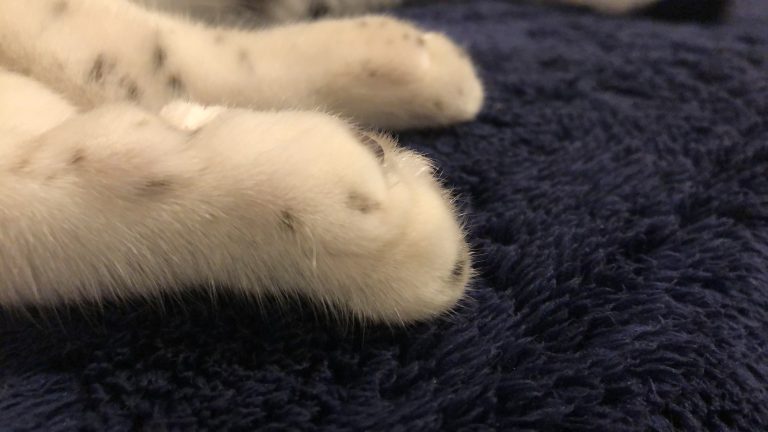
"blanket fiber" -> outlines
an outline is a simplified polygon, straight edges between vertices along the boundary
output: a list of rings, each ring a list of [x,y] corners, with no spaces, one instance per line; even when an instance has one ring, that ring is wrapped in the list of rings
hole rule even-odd
[[[0,310],[0,431],[138,430],[332,430],[349,431],[528,430],[577,431],[768,430],[768,12],[767,2],[742,0],[723,24],[680,23],[640,17],[608,18],[573,9],[561,9],[497,0],[414,5],[397,12],[428,27],[446,31],[462,42],[475,57],[487,86],[487,104],[478,121],[448,129],[401,134],[401,140],[437,160],[447,184],[459,193],[470,227],[478,274],[469,296],[454,316],[405,328],[342,325],[315,315],[305,304],[255,306],[224,296],[212,303],[205,294],[192,292],[182,299],[107,305],[101,310],[32,311],[32,318]]]

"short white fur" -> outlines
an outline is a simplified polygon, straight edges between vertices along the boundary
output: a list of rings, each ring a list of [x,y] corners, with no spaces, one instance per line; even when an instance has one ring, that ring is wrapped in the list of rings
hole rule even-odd
[[[399,323],[433,317],[453,307],[463,294],[471,273],[470,253],[449,195],[435,178],[430,162],[413,152],[398,148],[390,138],[362,128],[397,129],[440,126],[474,119],[484,99],[483,87],[467,54],[445,36],[384,15],[329,19],[254,30],[219,27],[189,19],[193,16],[211,22],[235,6],[235,0],[136,0],[182,14],[164,15],[125,0],[1,0],[0,5],[0,304],[51,304],[146,296],[196,285],[238,290],[251,295],[302,295],[320,305],[368,319]],[[309,15],[313,0],[263,1],[273,21],[293,21]],[[392,4],[399,0],[322,0],[332,16]],[[618,13],[644,5],[648,0],[562,0]]]
[[[484,92],[468,57],[450,39],[392,18],[373,16],[295,24],[257,32],[213,27],[153,12],[123,0],[3,0],[0,4],[0,236],[0,302],[6,304],[51,304],[143,296],[201,284],[253,294],[296,294],[365,319],[401,322],[432,317],[452,307],[463,294],[470,272],[469,252],[448,195],[434,178],[429,161],[398,147],[387,137],[352,125],[394,128],[444,125],[473,118],[481,106]]]

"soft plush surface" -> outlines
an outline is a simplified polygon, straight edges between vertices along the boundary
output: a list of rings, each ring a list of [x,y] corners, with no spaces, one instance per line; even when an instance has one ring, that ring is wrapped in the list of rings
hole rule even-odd
[[[0,430],[255,430],[388,430],[413,431],[462,430],[768,430],[768,12],[766,2],[744,0],[720,27],[601,17],[575,10],[557,10],[496,0],[478,0],[461,4],[420,5],[401,12],[427,26],[445,30],[463,42],[478,61],[488,88],[488,105],[478,121],[451,129],[401,135],[401,139],[436,158],[448,183],[463,197],[479,272],[470,297],[454,317],[403,329],[349,327],[318,318],[306,307],[249,306],[225,297],[213,305],[205,295],[189,295],[181,304],[106,306],[104,312],[48,311],[31,319],[0,312]]]

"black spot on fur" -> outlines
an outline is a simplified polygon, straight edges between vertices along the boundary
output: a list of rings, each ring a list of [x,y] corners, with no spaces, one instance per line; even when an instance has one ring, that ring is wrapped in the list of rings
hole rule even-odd
[[[84,153],[82,149],[78,149],[73,152],[73,153],[69,161],[70,165],[76,165],[84,161],[85,157]]]
[[[184,93],[185,89],[183,82],[179,76],[175,75],[171,75],[167,82],[168,88],[172,91],[174,95],[179,95]]]
[[[24,157],[17,163],[15,169],[19,171],[22,171],[27,168],[30,163],[30,159],[28,157]]]
[[[120,77],[119,83],[120,87],[124,90],[126,98],[133,101],[138,101],[140,98],[142,93],[137,83],[132,79],[126,76]]]
[[[166,62],[167,55],[165,49],[161,45],[157,45],[154,50],[152,55],[152,59],[154,70],[157,71],[161,70],[164,66]]]
[[[125,90],[125,95],[128,96],[128,99],[136,101],[137,99],[138,101],[141,96],[141,90],[139,90],[139,86],[132,82],[132,83],[128,84],[128,88],[127,86]]]
[[[170,186],[171,185],[170,181],[169,181],[165,179],[156,179],[154,180],[150,180],[146,182],[144,186],[147,188],[166,188]]]
[[[369,149],[376,157],[380,162],[384,162],[385,156],[385,151],[383,147],[380,142],[369,134],[364,132],[358,132],[357,135],[358,141]]]
[[[347,206],[352,209],[359,212],[366,214],[381,208],[380,203],[358,192],[350,192],[347,198]]]
[[[52,9],[52,14],[57,17],[63,14],[68,10],[69,6],[68,2],[65,0],[59,0],[54,3]]]
[[[99,54],[94,60],[88,74],[88,79],[93,82],[99,83],[104,79],[105,73],[105,59],[103,54]]]
[[[280,221],[283,227],[292,232],[296,231],[296,225],[297,221],[295,216],[290,212],[286,210],[280,211]]]
[[[146,181],[141,185],[140,192],[143,195],[156,195],[168,191],[172,186],[172,182],[167,179],[151,179]]]
[[[451,278],[455,283],[461,280],[465,274],[467,267],[468,263],[468,259],[466,255],[462,253],[462,255],[456,262],[452,270],[451,274]]]

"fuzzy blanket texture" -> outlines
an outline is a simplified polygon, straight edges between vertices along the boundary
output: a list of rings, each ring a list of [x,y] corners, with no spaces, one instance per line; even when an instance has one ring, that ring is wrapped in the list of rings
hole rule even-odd
[[[401,141],[434,157],[466,210],[479,273],[469,297],[454,316],[404,329],[341,325],[315,316],[306,305],[256,307],[226,296],[212,303],[205,294],[190,294],[180,302],[107,305],[101,310],[47,310],[31,318],[0,311],[0,431],[141,430],[337,430],[352,431],[527,430],[578,431],[768,430],[768,2],[737,0],[730,18],[720,24],[682,23],[646,18],[609,18],[581,11],[494,0],[416,4],[397,12],[428,27],[447,31],[464,44],[476,59],[487,86],[487,106],[477,122],[446,129],[402,134]]]

